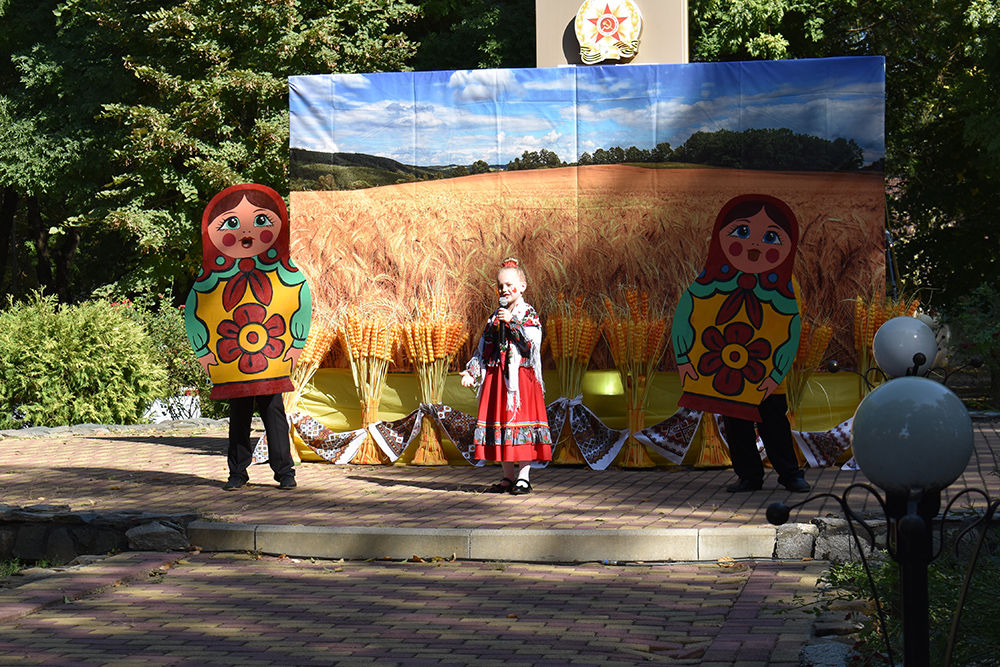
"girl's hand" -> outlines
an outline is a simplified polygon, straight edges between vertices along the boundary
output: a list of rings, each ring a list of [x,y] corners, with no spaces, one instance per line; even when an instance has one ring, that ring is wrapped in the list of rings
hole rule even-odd
[[[499,308],[497,312],[499,319],[506,323],[512,322],[513,315],[511,311],[505,308]]]
[[[460,372],[461,379],[461,383],[463,387],[472,387],[475,383],[475,379],[469,371],[465,370]]]

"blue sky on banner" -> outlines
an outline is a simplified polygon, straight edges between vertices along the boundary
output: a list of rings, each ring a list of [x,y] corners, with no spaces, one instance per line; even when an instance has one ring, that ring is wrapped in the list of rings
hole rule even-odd
[[[367,153],[418,166],[465,164],[483,159],[490,164],[505,164],[527,151],[549,150],[568,162],[576,161],[582,153],[615,146],[651,149],[663,141],[677,148],[697,131],[782,128],[827,139],[853,139],[863,148],[865,163],[884,157],[885,62],[881,56],[756,62],[582,67],[290,76],[290,147],[325,152]]]

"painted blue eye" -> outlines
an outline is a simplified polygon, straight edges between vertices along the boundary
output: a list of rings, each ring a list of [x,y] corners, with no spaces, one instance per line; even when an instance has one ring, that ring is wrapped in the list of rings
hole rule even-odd
[[[240,229],[240,222],[239,217],[233,216],[222,221],[219,226],[219,230],[236,230]]]
[[[750,234],[750,230],[749,226],[745,224],[741,224],[733,229],[730,233],[729,236],[745,239],[749,238]]]
[[[779,234],[772,230],[770,230],[764,233],[763,239],[764,243],[771,244],[782,244],[781,238]]]
[[[273,224],[267,216],[263,214],[260,214],[255,217],[254,222],[254,227],[259,227],[272,226]]]

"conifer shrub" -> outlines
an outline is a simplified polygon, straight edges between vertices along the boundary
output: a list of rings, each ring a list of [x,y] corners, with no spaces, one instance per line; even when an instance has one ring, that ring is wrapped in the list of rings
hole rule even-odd
[[[152,352],[156,363],[166,372],[166,381],[162,395],[156,397],[163,402],[170,417],[174,419],[181,419],[187,416],[172,400],[180,396],[195,393],[199,396],[200,416],[216,419],[229,416],[228,402],[208,399],[212,386],[188,341],[185,327],[183,307],[174,307],[166,300],[164,295],[158,295],[157,299],[143,298],[132,300],[124,299],[116,304],[125,313],[142,325],[149,337]]]
[[[157,362],[147,331],[119,308],[105,301],[90,301],[75,305],[59,305],[54,296],[36,293],[23,302],[8,301],[6,309],[0,313],[0,428],[19,428],[27,426],[54,426],[84,423],[113,424],[141,423],[146,409],[155,398],[164,394],[167,373]]]

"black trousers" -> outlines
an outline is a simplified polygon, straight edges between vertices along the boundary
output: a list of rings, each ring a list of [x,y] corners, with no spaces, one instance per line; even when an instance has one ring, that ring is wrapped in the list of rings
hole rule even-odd
[[[728,417],[723,417],[726,430],[726,436],[734,471],[740,479],[755,482],[763,481],[765,470],[755,443],[758,432],[764,445],[767,456],[772,466],[778,474],[778,481],[783,484],[805,476],[800,468],[795,454],[790,425],[787,418],[787,401],[784,394],[772,394],[759,405],[761,421],[757,423],[747,420]]]
[[[251,430],[255,404],[263,421],[267,438],[269,464],[274,474],[274,479],[279,482],[287,475],[294,475],[293,461],[291,456],[288,424],[286,418],[281,394],[273,394],[230,399],[230,412],[228,458],[229,476],[246,482],[249,478],[247,470],[251,462],[255,443],[251,443]]]

